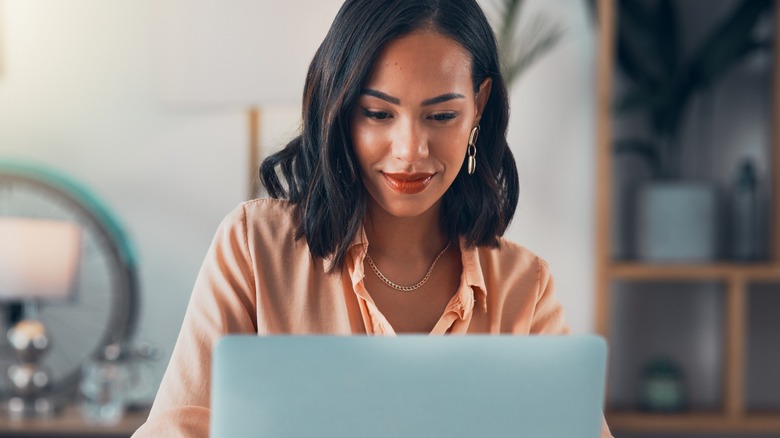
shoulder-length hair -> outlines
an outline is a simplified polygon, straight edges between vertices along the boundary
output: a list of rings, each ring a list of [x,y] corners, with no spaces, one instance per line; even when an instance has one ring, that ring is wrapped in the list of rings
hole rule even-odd
[[[306,238],[312,255],[322,257],[333,256],[334,268],[343,266],[347,251],[361,225],[367,210],[367,192],[362,182],[360,168],[354,153],[350,132],[350,115],[383,47],[390,41],[420,29],[432,29],[458,42],[470,54],[473,84],[475,93],[485,78],[492,78],[492,89],[480,122],[481,130],[478,140],[477,171],[468,176],[465,164],[443,198],[440,221],[449,238],[464,237],[468,246],[496,246],[515,213],[518,196],[518,179],[515,161],[506,141],[509,107],[506,87],[500,72],[496,40],[487,19],[475,0],[347,0],[339,11],[329,31],[310,64],[304,89],[301,133],[281,150],[264,160],[260,169],[260,178],[272,198],[287,198],[295,207],[297,229],[296,238]]]

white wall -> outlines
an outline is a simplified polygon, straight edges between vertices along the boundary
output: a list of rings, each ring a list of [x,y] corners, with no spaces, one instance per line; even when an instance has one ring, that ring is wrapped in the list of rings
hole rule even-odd
[[[192,283],[211,238],[223,215],[243,199],[245,191],[245,114],[240,110],[208,112],[167,108],[159,104],[156,94],[153,55],[156,41],[149,30],[152,23],[152,1],[102,0],[7,0],[1,3],[3,20],[2,72],[0,76],[0,158],[11,157],[30,160],[65,171],[89,187],[114,210],[128,230],[139,252],[142,301],[139,336],[161,344],[166,356],[156,368],[155,379],[159,379],[181,323]]]
[[[509,141],[517,161],[520,180],[520,199],[515,219],[507,233],[508,237],[534,251],[548,261],[555,279],[558,295],[566,310],[567,319],[575,333],[593,331],[594,266],[595,192],[595,89],[595,39],[584,0],[526,0],[522,16],[525,21],[539,14],[560,26],[565,33],[558,45],[524,73],[512,87]]]
[[[139,250],[143,302],[139,337],[157,342],[165,354],[154,370],[159,380],[172,349],[199,265],[221,217],[246,196],[246,114],[239,108],[172,105],[160,98],[159,34],[154,26],[161,26],[159,0],[0,0],[0,66],[0,158],[20,157],[58,168],[92,188],[121,218]],[[575,0],[529,0],[525,8],[543,12],[563,25],[566,34],[558,47],[521,77],[513,88],[510,139],[520,169],[521,193],[517,216],[507,236],[542,255],[550,264],[573,331],[584,332],[592,330],[593,213],[593,40],[583,1]],[[294,129],[297,115],[294,107],[270,107],[265,113],[264,143],[277,144]]]

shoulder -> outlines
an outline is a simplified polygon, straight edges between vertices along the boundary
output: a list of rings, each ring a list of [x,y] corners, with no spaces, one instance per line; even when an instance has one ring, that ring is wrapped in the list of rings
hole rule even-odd
[[[549,269],[546,261],[528,248],[502,237],[499,240],[499,244],[497,248],[484,247],[480,247],[479,250],[482,256],[495,259],[505,264],[526,265],[534,267],[536,269]]]
[[[261,253],[283,255],[290,251],[301,252],[301,255],[308,254],[308,248],[304,238],[297,239],[297,227],[295,217],[295,204],[287,200],[270,198],[258,198],[241,203],[231,214],[243,227],[250,251]]]
[[[535,275],[537,278],[549,275],[549,267],[546,261],[530,250],[523,246],[504,238],[499,238],[499,247],[479,247],[478,249],[481,265],[485,268],[495,271],[494,274],[503,276],[509,274]]]
[[[272,245],[286,241],[295,240],[294,204],[286,200],[267,198],[258,198],[241,203],[225,216],[219,228],[221,234],[234,236],[251,246],[267,244]]]
[[[286,200],[267,198],[258,198],[251,200],[242,202],[225,216],[222,222],[222,228],[233,228],[239,226],[246,228],[256,228],[257,225],[266,225],[278,230],[285,228],[294,228],[294,204]]]
[[[251,200],[242,202],[236,210],[241,210],[247,221],[251,223],[261,222],[276,225],[283,225],[294,226],[294,213],[295,205],[288,200],[269,198],[258,198]]]

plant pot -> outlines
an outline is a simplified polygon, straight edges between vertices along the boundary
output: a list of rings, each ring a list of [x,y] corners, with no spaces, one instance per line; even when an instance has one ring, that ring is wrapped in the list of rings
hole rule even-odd
[[[718,233],[719,201],[718,190],[714,184],[693,182],[654,182],[640,186],[637,195],[637,255],[640,260],[661,263],[700,263],[714,261],[718,255]]]

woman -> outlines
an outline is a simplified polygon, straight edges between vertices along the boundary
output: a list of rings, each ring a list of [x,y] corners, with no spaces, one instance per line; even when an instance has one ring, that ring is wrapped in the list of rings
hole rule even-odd
[[[175,350],[147,424],[137,432],[138,436],[207,435],[211,352],[215,341],[225,333],[247,332],[260,334],[303,333],[390,335],[398,333],[464,334],[469,333],[566,333],[562,310],[553,295],[553,283],[546,264],[524,248],[500,239],[515,212],[518,194],[517,168],[505,138],[508,120],[508,97],[501,75],[494,36],[485,17],[474,0],[346,0],[310,65],[304,93],[302,133],[280,152],[263,161],[261,177],[272,198],[247,201],[229,215],[221,225],[199,275]]]

